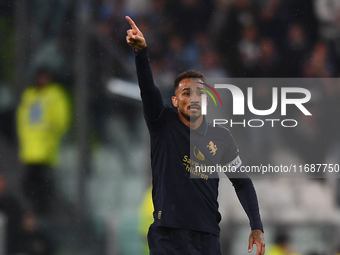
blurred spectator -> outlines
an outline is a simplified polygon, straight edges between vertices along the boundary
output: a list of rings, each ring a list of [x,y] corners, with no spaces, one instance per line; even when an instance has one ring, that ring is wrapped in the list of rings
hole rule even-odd
[[[175,8],[177,9],[176,16],[174,20],[176,25],[176,29],[181,37],[185,40],[191,40],[196,33],[206,30],[209,24],[212,13],[213,15],[214,6],[214,2],[209,0],[180,0]]]
[[[242,71],[239,54],[238,50],[237,50],[243,28],[255,23],[255,19],[257,10],[256,2],[248,0],[235,0],[234,2],[227,10],[224,21],[216,41],[216,45],[218,49],[223,55],[227,59],[226,64],[227,69],[230,70],[232,77],[242,77],[245,75]]]
[[[22,240],[21,247],[21,252],[28,255],[53,255],[53,244],[47,239],[46,234],[42,233],[38,228],[37,219],[34,213],[28,213],[24,215],[22,222],[23,227],[23,231],[21,239]]]
[[[335,64],[331,58],[331,54],[330,49],[328,44],[322,41],[318,41],[314,46],[308,58],[305,62],[303,68],[303,75],[304,77],[313,78],[322,78],[333,77],[335,73]]]
[[[283,54],[283,77],[302,77],[302,72],[303,61],[307,56],[307,52],[310,46],[307,38],[306,37],[305,30],[303,25],[299,23],[293,23],[289,25],[287,32],[287,37],[285,43]]]
[[[70,67],[70,63],[72,63],[69,53],[71,47],[72,49],[72,44],[69,43],[69,39],[65,37],[59,37],[58,39],[51,41],[47,41],[41,44],[39,48],[32,54],[32,58],[30,59],[31,63],[32,63],[30,67],[27,71],[28,76],[30,79],[34,78],[37,66],[43,66],[51,72],[51,73],[58,74],[58,81],[70,82],[71,76],[72,71]]]
[[[337,248],[335,255],[340,255],[340,244]]]
[[[19,156],[20,160],[25,167],[22,185],[23,190],[28,199],[32,202],[33,208],[35,212],[42,213],[48,211],[53,191],[52,174],[52,167],[56,165],[58,156],[58,152],[61,140],[69,125],[71,115],[69,101],[66,94],[59,84],[53,82],[49,71],[45,69],[40,69],[37,74],[35,84],[27,88],[23,94],[17,112],[17,128],[19,143]]]
[[[281,2],[280,11],[280,15],[283,19],[285,25],[289,25],[292,23],[298,23],[303,24],[307,39],[312,43],[317,39],[318,35],[317,27],[318,21],[315,15],[314,4],[315,0],[285,0]]]
[[[256,73],[257,78],[258,77],[280,77],[281,75],[281,65],[280,67],[281,61],[280,56],[278,53],[278,49],[276,43],[270,38],[263,38],[260,42],[259,46],[260,48],[259,60],[258,65],[258,69]]]
[[[187,45],[187,51],[189,59],[188,63],[190,64],[191,69],[196,69],[198,65],[200,54],[206,49],[210,48],[214,48],[213,43],[211,39],[211,37],[207,31],[203,31],[201,32],[196,34],[194,39],[189,43]]]
[[[5,178],[0,174],[0,211],[5,218],[5,224],[6,246],[6,254],[15,254],[20,251],[19,246],[21,242],[21,231],[22,231],[20,222],[22,218],[22,210],[21,206],[17,200],[7,189],[7,182]]]
[[[298,253],[295,253],[292,249],[289,242],[289,237],[287,233],[281,231],[277,233],[275,238],[274,243],[272,246],[270,246],[266,252],[266,255],[298,255]]]
[[[63,25],[68,12],[72,7],[72,6],[75,1],[63,0],[33,0],[29,6],[30,10],[31,25],[32,25],[30,32],[32,36],[35,43],[34,47],[38,46],[42,41],[47,40],[54,39],[58,37],[62,31]]]
[[[175,27],[173,13],[176,3],[175,1],[161,0],[151,0],[150,8],[146,17],[152,26],[149,32],[154,34],[154,36],[161,37],[165,37],[170,38],[171,32],[175,30],[174,25]],[[151,37],[151,42],[154,48],[154,44],[161,38],[155,38]]]
[[[147,240],[147,236],[150,225],[152,224],[154,220],[153,216],[154,206],[153,208],[152,193],[152,187],[150,186],[146,191],[143,198],[142,203],[140,207],[139,217],[139,232],[142,239],[143,249],[141,250],[143,250],[142,254],[148,255],[149,254],[149,250]]]
[[[103,35],[109,38],[112,44],[112,38],[114,38],[113,43],[118,44],[120,48],[127,50],[125,40],[126,28],[122,25],[125,20],[124,16],[128,15],[134,18],[134,14],[129,12],[130,10],[127,9],[127,2],[123,0],[103,0],[99,5],[98,9],[97,24],[97,28],[101,33]]]
[[[229,76],[225,70],[221,66],[221,61],[219,56],[213,49],[209,48],[202,53],[199,69],[204,73],[205,77],[214,78],[225,78]]]
[[[282,20],[280,14],[281,0],[258,0],[259,6],[259,12],[257,18],[258,18],[259,28],[259,32],[262,37],[269,37],[273,38],[277,41],[281,40],[283,36],[283,32],[284,28]]]
[[[167,63],[166,62],[167,68],[173,69],[176,73],[180,73],[183,72],[189,68],[186,62],[185,49],[185,45],[182,37],[178,35],[174,34],[169,38],[169,51],[166,55]]]
[[[255,24],[251,24],[245,27],[244,27],[242,32],[242,36],[238,44],[238,48],[242,67],[244,76],[249,77],[255,77],[258,64],[259,56],[260,55],[258,39],[258,32],[257,28]]]
[[[340,1],[336,0],[314,0],[314,5],[315,13],[319,21],[319,33],[322,39],[330,41],[339,40],[338,37],[339,32],[340,34]]]

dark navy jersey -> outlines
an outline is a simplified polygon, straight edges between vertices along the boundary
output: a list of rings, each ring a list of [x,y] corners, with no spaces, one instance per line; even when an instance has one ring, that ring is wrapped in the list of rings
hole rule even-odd
[[[137,74],[142,97],[144,114],[151,140],[151,152],[152,182],[153,186],[152,195],[154,206],[154,225],[168,227],[180,228],[206,232],[219,235],[220,231],[218,224],[221,219],[217,203],[219,179],[209,175],[196,174],[192,176],[192,168],[197,164],[201,165],[226,164],[239,159],[237,146],[229,130],[220,126],[214,127],[204,120],[201,126],[197,130],[192,130],[181,121],[175,108],[163,105],[162,97],[158,88],[154,83],[147,53],[147,47],[142,50],[135,51],[136,59]],[[229,178],[232,182],[240,201],[248,216],[250,221],[251,228],[263,230],[255,191],[250,179],[246,175],[245,178]]]
[[[218,165],[222,166],[227,165],[232,165],[236,168],[240,167],[242,163],[238,155],[239,151],[237,147],[233,137],[230,131],[226,128],[220,125],[213,126],[211,123],[207,123],[204,117],[202,124],[200,127],[195,130],[191,129],[190,138],[190,142],[191,146],[190,150],[191,158],[191,163],[192,167],[199,166],[203,167],[205,169],[209,166],[214,166]],[[246,177],[248,176],[242,175],[240,172],[239,177]],[[201,178],[207,178],[204,176],[197,176]]]

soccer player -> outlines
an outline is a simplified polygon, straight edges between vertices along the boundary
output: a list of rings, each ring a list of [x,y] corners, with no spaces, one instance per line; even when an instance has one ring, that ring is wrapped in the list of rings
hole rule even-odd
[[[191,169],[193,161],[208,165],[215,163],[241,165],[237,147],[232,136],[228,130],[222,127],[214,127],[207,122],[201,112],[201,90],[196,87],[204,87],[199,82],[194,86],[190,86],[190,79],[204,80],[204,75],[195,71],[187,71],[179,75],[175,80],[175,94],[172,98],[173,107],[164,105],[160,91],[154,83],[152,72],[147,54],[147,46],[144,36],[131,18],[127,16],[127,20],[131,26],[126,35],[127,43],[135,49],[135,57],[137,73],[141,94],[145,119],[151,138],[151,149],[152,181],[153,186],[152,195],[154,206],[154,221],[149,228],[148,237],[148,242],[151,255],[180,255],[184,254],[221,255],[220,241],[219,237],[220,231],[218,224],[222,218],[218,210],[218,178],[190,178]],[[261,219],[256,194],[251,180],[246,176],[242,178],[232,178],[228,176],[234,187],[240,201],[250,220],[251,232],[249,238],[248,252],[252,251],[254,243],[258,249],[256,255],[263,255],[265,251],[265,244]],[[195,159],[190,159],[190,135],[200,138],[195,141]]]

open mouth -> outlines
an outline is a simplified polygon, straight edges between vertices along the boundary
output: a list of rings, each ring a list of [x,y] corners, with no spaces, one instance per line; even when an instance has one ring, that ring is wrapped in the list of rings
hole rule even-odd
[[[200,106],[196,105],[190,105],[189,108],[189,110],[199,110],[202,108]]]

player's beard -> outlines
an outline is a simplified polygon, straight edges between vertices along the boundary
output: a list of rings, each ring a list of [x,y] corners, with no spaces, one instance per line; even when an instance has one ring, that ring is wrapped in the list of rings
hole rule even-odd
[[[186,113],[181,111],[181,113],[185,118],[186,119],[192,123],[196,122],[198,119],[199,118],[201,117],[201,114],[199,114],[195,116],[191,116],[187,114]]]

